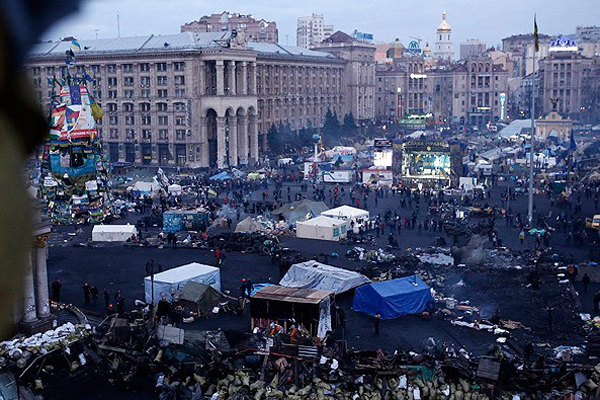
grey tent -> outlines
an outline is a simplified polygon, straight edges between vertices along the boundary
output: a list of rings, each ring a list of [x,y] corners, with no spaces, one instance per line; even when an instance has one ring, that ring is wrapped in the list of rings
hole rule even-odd
[[[225,295],[221,292],[208,285],[192,281],[188,281],[182,288],[180,298],[180,302],[202,315],[209,314],[214,307],[219,305],[219,303],[233,299],[230,297]]]
[[[250,217],[250,216],[239,222],[238,223],[235,230],[237,232],[253,232],[261,231],[265,230],[261,223],[257,221],[252,217]]]
[[[288,203],[273,211],[272,214],[284,220],[289,224],[293,224],[299,221],[302,222],[320,215],[330,208],[323,202],[317,202],[306,199],[301,200]]]

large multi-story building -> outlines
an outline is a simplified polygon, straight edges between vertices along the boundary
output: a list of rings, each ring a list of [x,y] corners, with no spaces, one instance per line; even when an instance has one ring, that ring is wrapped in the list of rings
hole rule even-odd
[[[436,38],[435,45],[433,53],[433,57],[441,60],[450,61],[454,61],[454,52],[453,43],[451,39],[452,28],[448,23],[446,17],[446,12],[443,12],[442,17],[442,22],[438,26],[436,32]]]
[[[369,43],[357,40],[343,32],[337,31],[322,42],[315,50],[329,53],[343,60],[345,60],[346,64],[342,81],[346,83],[345,103],[342,109],[344,115],[351,113],[357,121],[369,121],[373,119],[375,107],[374,103],[375,89],[375,46]]]
[[[212,14],[208,16],[203,16],[198,20],[187,23],[181,26],[181,32],[229,32],[235,29],[238,32],[243,32],[251,42],[257,42],[278,43],[278,29],[276,23],[272,21],[267,21],[263,19],[257,20],[251,15],[246,15],[235,13],[224,12],[219,14]]]
[[[230,32],[184,33],[169,35],[80,41],[82,49],[76,52],[77,65],[64,65],[64,53],[70,49],[71,41],[41,43],[30,54],[28,68],[40,101],[48,105],[54,93],[47,82],[55,77],[87,73],[94,78],[88,84],[92,95],[102,105],[104,116],[99,127],[111,161],[122,161],[148,165],[175,165],[196,168],[232,166],[254,163],[267,146],[266,134],[271,124],[288,123],[295,129],[321,126],[328,108],[333,109],[339,117],[351,112],[359,119],[373,119],[373,110],[367,106],[374,79],[366,78],[369,65],[374,65],[373,56],[363,44],[344,43],[344,53],[334,46],[329,53],[267,43],[247,42],[247,36]]]
[[[475,39],[468,39],[468,40],[460,43],[460,59],[463,60],[469,57],[473,56],[477,56],[481,54],[486,52],[486,43]]]
[[[297,21],[297,46],[309,49],[319,45],[324,40],[334,33],[333,25],[326,25],[324,21],[324,15],[312,14],[311,16],[303,17],[299,17]]]
[[[414,116],[426,117],[436,125],[475,125],[482,126],[488,123],[506,119],[508,99],[508,72],[500,65],[495,64],[492,58],[487,54],[471,57],[461,63],[429,68],[422,57],[408,57],[397,60],[392,64],[380,65],[377,70],[376,115],[383,119],[393,119]]]
[[[539,72],[541,80],[541,93],[542,109],[544,114],[550,113],[554,108],[553,102],[556,102],[556,111],[565,117],[578,120],[581,112],[586,103],[583,97],[583,83],[592,68],[592,59],[582,56],[575,41],[563,36],[550,42],[549,55],[539,61]]]

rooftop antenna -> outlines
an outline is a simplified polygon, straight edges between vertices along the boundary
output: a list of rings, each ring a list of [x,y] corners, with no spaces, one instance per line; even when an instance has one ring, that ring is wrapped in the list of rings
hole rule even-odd
[[[95,38],[97,41],[98,37],[98,33],[99,29],[97,27],[95,30],[94,28],[95,34]]]
[[[120,18],[118,13],[117,16],[117,24],[118,34],[118,38],[120,38],[121,37],[120,32]]]

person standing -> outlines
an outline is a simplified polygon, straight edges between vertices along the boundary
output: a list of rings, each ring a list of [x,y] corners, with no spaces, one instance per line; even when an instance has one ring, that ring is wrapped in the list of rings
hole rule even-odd
[[[56,279],[52,282],[51,287],[51,293],[52,293],[51,297],[52,301],[56,302],[60,302],[60,293],[62,286],[62,282],[58,279]]]
[[[381,315],[378,313],[376,313],[373,320],[373,325],[375,334],[379,334],[380,323],[381,319]]]
[[[94,285],[93,284],[90,288],[90,292],[94,305],[96,305],[99,295],[99,293],[98,288]]]
[[[87,283],[85,283],[82,288],[83,290],[84,297],[84,301],[85,305],[89,305],[90,304],[90,300],[91,290],[90,285]]]
[[[522,229],[519,234],[519,239],[521,244],[525,243],[524,242],[525,237],[525,233],[523,229]]]
[[[216,266],[219,267],[220,267],[221,263],[221,249],[217,248],[217,250],[216,248],[214,254],[216,261]]]
[[[104,288],[103,291],[103,296],[105,304],[105,309],[109,309],[108,308],[110,304],[110,296],[109,292],[107,288]]]
[[[583,276],[581,281],[583,285],[585,295],[586,294],[588,293],[588,287],[591,281],[590,277],[589,276],[586,271]]]

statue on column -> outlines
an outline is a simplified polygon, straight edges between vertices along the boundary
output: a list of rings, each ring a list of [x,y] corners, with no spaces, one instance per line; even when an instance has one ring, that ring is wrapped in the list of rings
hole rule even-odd
[[[248,40],[244,32],[242,31],[238,31],[237,29],[233,29],[230,37],[228,40],[229,47],[233,49],[247,49],[247,44]]]
[[[550,97],[549,99],[552,104],[552,111],[555,112],[557,111],[558,101],[559,103],[560,97]]]

